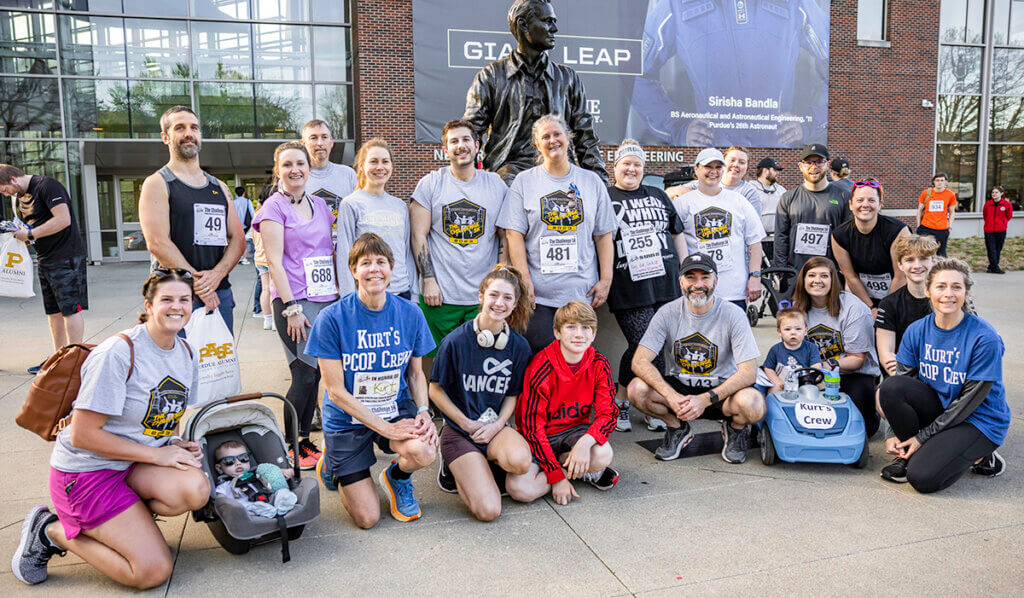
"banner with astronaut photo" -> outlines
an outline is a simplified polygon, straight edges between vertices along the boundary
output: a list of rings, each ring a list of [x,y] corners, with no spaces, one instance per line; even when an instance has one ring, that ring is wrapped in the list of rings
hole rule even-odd
[[[645,145],[786,148],[826,142],[828,91],[830,0],[552,0],[558,31],[549,59],[577,70],[587,91],[587,109],[594,117],[601,144],[614,145],[631,136]],[[413,0],[416,142],[439,143],[443,124],[463,114],[466,93],[478,69],[515,51],[516,41],[508,29],[507,16],[512,0]]]

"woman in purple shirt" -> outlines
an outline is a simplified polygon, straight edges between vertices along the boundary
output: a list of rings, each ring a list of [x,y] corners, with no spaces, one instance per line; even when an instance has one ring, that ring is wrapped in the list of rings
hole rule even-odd
[[[261,234],[269,266],[273,317],[289,363],[292,381],[286,396],[294,405],[299,418],[299,455],[291,457],[299,460],[300,469],[309,470],[314,469],[322,451],[309,439],[311,423],[316,406],[320,375],[316,359],[305,355],[305,349],[308,331],[320,310],[338,299],[337,278],[334,265],[331,232],[335,217],[322,198],[304,191],[310,172],[310,158],[304,146],[298,142],[287,142],[278,146],[274,154],[274,175],[278,182],[278,191],[268,198],[253,222],[253,228]],[[290,426],[290,414],[286,412],[286,427]]]

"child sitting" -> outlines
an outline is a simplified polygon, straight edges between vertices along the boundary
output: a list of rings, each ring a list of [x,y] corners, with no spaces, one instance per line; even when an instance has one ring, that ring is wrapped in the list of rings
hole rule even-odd
[[[820,355],[816,346],[805,338],[807,331],[806,315],[800,310],[790,308],[779,311],[777,315],[777,329],[782,341],[771,347],[761,368],[758,372],[756,387],[765,395],[783,390],[786,378],[794,371],[801,368],[812,368],[821,369]]]
[[[557,504],[565,505],[578,496],[570,480],[581,479],[602,490],[609,490],[618,482],[619,474],[609,466],[614,455],[607,438],[615,428],[618,410],[613,400],[616,392],[608,360],[591,346],[596,334],[597,316],[590,304],[574,301],[558,309],[553,320],[555,341],[535,355],[525,373],[523,393],[516,407],[517,428],[530,445],[534,460],[528,474],[508,477],[507,488],[513,498],[529,502],[546,494],[549,489]]]
[[[251,458],[245,445],[237,441],[229,440],[220,444],[215,451],[215,468],[219,475],[215,493],[219,497],[230,498],[243,503],[249,513],[264,517],[271,517],[288,512],[294,507],[297,501],[296,495],[288,489],[287,482],[295,473],[290,469],[280,468],[271,464],[262,464],[255,474],[251,472]],[[274,475],[279,471],[281,476]]]

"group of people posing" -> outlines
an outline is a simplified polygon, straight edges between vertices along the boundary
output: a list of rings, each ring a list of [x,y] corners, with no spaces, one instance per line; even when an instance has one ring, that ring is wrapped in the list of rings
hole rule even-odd
[[[762,163],[757,186],[745,179],[749,154],[744,148],[703,149],[696,158],[694,184],[667,192],[643,185],[645,152],[630,139],[615,151],[613,186],[571,161],[572,135],[560,116],[548,114],[532,126],[537,163],[506,185],[497,174],[475,168],[480,139],[467,120],[447,122],[441,139],[450,163],[422,177],[408,203],[386,192],[396,159],[386,140],[371,138],[357,151],[354,170],[328,162],[332,141],[327,123],[311,120],[303,129],[303,141],[282,143],[274,153],[274,188],[251,220],[265,264],[272,316],[293,378],[286,396],[295,406],[300,443],[292,459],[317,475],[359,528],[372,528],[380,519],[379,483],[394,519],[411,522],[421,516],[410,475],[439,459],[438,484],[461,498],[474,517],[485,522],[500,516],[503,494],[526,503],[548,494],[561,506],[576,498],[580,481],[608,491],[619,481],[609,436],[631,429],[631,406],[646,415],[648,427],[665,431],[656,459],[675,460],[692,439],[691,421],[701,418],[721,421],[725,462],[744,463],[750,428],[765,416],[765,395],[784,385],[787,368],[837,366],[842,386],[865,418],[869,438],[888,420],[887,450],[895,459],[881,475],[928,493],[948,486],[969,471],[998,476],[1005,464],[997,452],[1011,419],[1001,382],[1002,339],[969,308],[970,271],[960,260],[934,259],[940,244],[879,213],[884,187],[872,178],[854,182],[850,193],[826,180],[827,147],[809,145],[800,162],[803,185],[779,195],[773,180],[779,165]],[[160,119],[171,160],[143,184],[139,213],[155,268],[143,288],[145,312],[139,325],[100,344],[85,362],[72,424],[59,435],[51,461],[52,508],[37,506],[27,516],[12,567],[22,582],[43,582],[50,557],[71,550],[116,581],[138,587],[158,586],[170,574],[171,556],[152,518],[201,508],[210,498],[209,482],[198,468],[201,448],[176,436],[182,414],[196,395],[197,358],[180,334],[193,308],[220,309],[230,328],[233,302],[227,275],[244,253],[244,230],[224,185],[199,169],[200,126],[192,110],[176,106]],[[765,212],[774,210],[774,265],[796,268],[792,306],[777,313],[780,341],[763,362],[744,310],[761,296]],[[594,346],[598,308],[607,302],[628,344],[616,372]],[[323,448],[310,438],[314,411],[322,401]],[[374,481],[375,447],[395,458]],[[439,433],[431,415],[431,403],[445,421]]]

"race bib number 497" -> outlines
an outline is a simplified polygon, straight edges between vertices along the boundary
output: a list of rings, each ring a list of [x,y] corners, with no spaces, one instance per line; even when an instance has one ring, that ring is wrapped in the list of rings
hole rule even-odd
[[[826,224],[817,224],[799,223],[797,227],[794,251],[798,254],[821,256],[826,256],[829,242],[830,232],[830,225]]]

